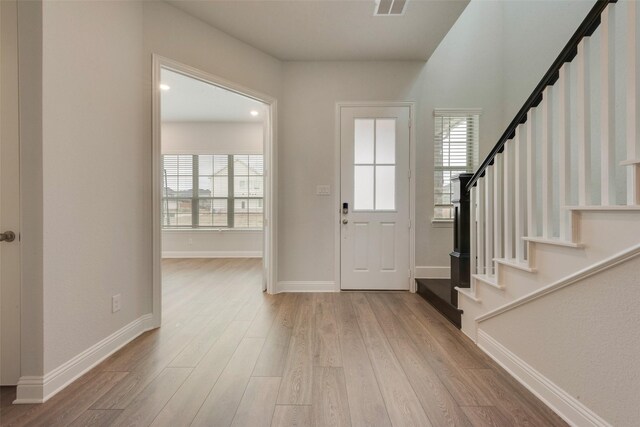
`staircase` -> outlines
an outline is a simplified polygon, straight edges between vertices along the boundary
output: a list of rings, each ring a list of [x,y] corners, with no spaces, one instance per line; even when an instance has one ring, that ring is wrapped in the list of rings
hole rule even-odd
[[[633,0],[599,0],[474,175],[458,181],[459,198],[470,198],[468,210],[456,203],[456,239],[468,242],[458,258],[469,262],[458,270],[466,277],[454,280],[463,332],[508,371],[572,425],[639,425],[640,413],[628,396],[637,396],[640,386],[632,377],[640,372],[640,364],[633,355],[640,351],[640,335],[637,331],[640,265],[640,26],[640,2]]]

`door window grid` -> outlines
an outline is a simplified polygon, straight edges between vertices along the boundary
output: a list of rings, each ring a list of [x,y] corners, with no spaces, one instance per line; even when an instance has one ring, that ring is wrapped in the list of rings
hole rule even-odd
[[[162,227],[166,229],[202,228],[259,229],[263,228],[263,155],[163,155],[163,178]],[[234,174],[234,169],[238,169],[238,174]]]
[[[373,119],[354,119],[354,211],[395,211],[395,140],[396,118],[377,118]]]

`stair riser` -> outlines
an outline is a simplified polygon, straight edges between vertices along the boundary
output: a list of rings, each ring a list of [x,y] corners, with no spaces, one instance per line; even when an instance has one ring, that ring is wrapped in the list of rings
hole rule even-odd
[[[612,255],[637,244],[640,236],[640,213],[636,212],[588,212],[580,213],[580,230],[582,242],[586,245],[581,249],[531,243],[530,248],[535,257],[536,273],[530,273],[504,265],[499,266],[499,283],[506,288],[499,290],[478,280],[475,281],[476,295],[482,302],[477,303],[463,296],[459,297],[459,306],[464,312],[462,319],[462,329],[469,336],[475,336],[475,318],[490,311],[596,263]]]

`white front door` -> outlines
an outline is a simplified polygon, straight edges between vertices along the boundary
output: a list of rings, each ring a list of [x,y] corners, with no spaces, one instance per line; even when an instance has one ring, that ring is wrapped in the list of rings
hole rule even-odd
[[[341,171],[341,288],[347,290],[361,289],[384,290],[408,290],[410,282],[410,184],[410,107],[341,107],[340,117]]]
[[[19,208],[19,149],[18,86],[17,41],[17,5],[15,1],[0,1],[0,169],[0,232],[13,231],[16,235],[14,241],[0,241],[0,385],[15,385],[20,377],[20,285]]]

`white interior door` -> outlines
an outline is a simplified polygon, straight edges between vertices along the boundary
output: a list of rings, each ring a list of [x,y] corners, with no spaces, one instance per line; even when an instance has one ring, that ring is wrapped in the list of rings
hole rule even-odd
[[[343,204],[341,218],[341,288],[347,290],[361,289],[384,290],[408,290],[410,281],[410,167],[410,107],[342,107],[340,113],[341,177],[341,199]]]
[[[0,385],[15,385],[20,375],[20,251],[18,234],[20,217],[19,212],[20,201],[19,194],[18,73],[17,60],[17,9],[15,1],[1,1],[0,6],[0,188],[0,234],[0,239],[6,239],[0,242]],[[17,235],[13,241],[7,240],[9,229]]]

